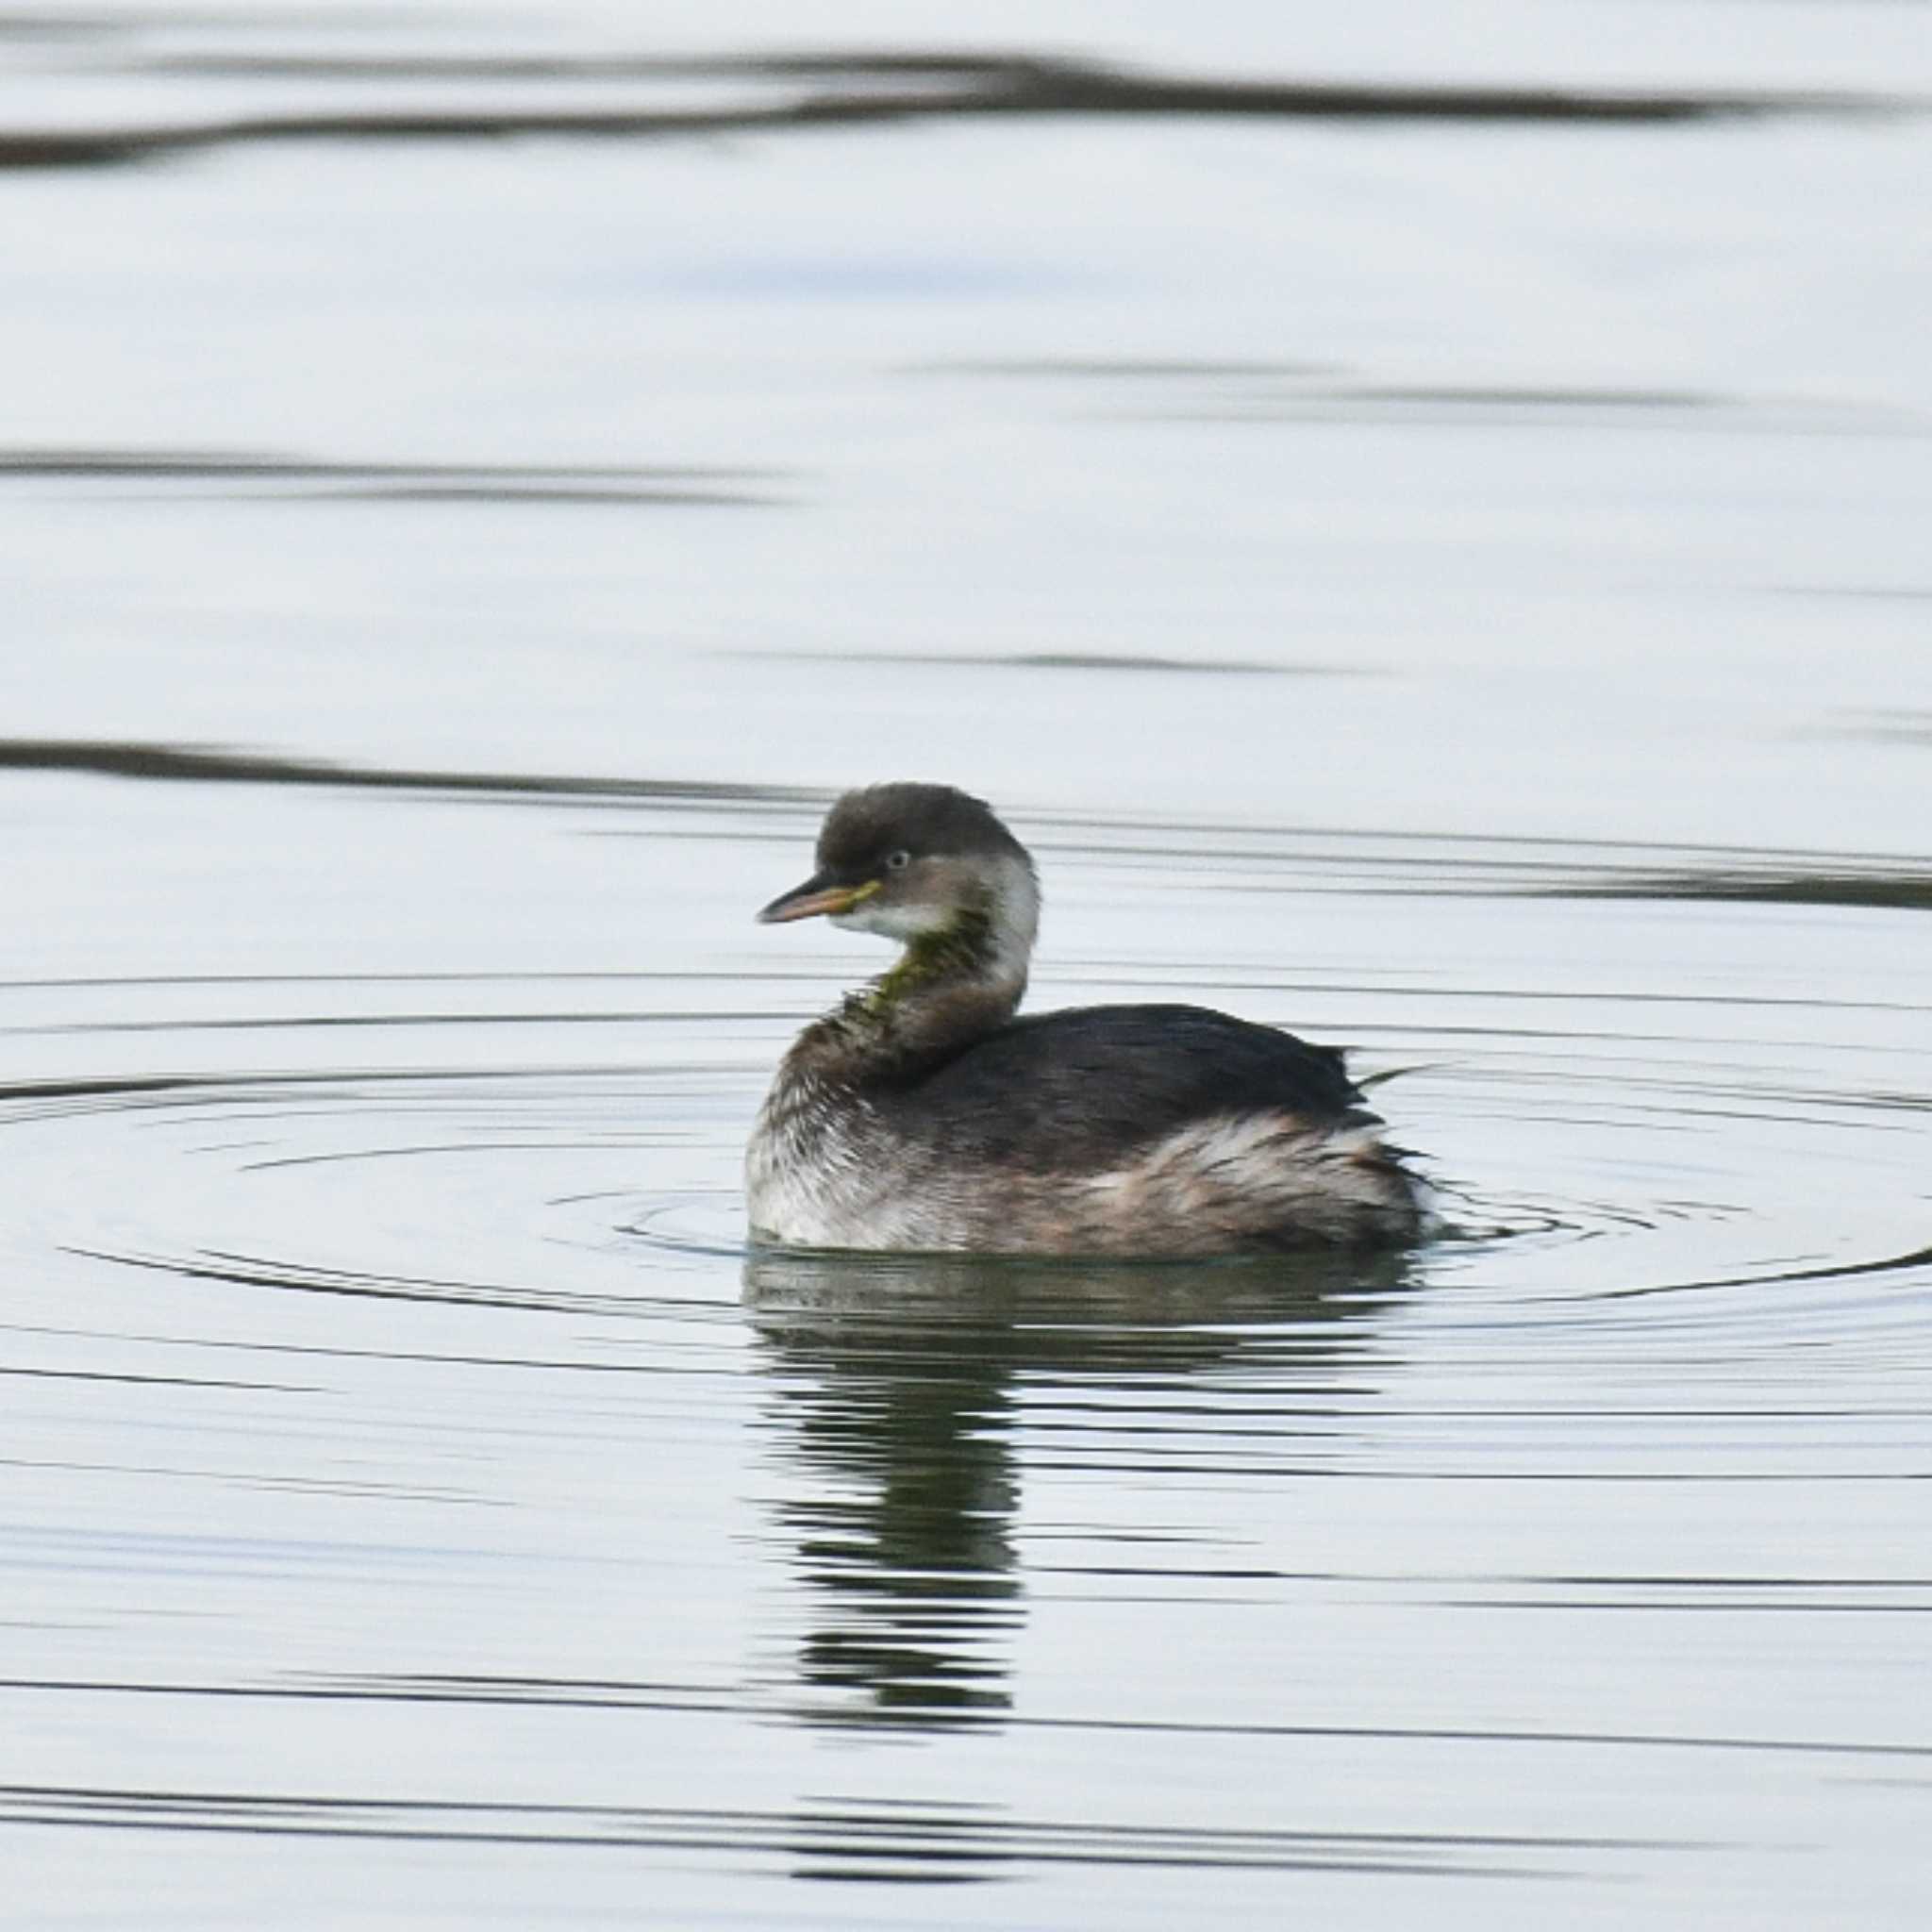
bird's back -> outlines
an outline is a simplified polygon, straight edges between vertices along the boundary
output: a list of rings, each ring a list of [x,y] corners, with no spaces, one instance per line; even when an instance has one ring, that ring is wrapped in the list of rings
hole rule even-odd
[[[1139,1148],[1207,1121],[1262,1115],[1289,1115],[1314,1127],[1337,1130],[1373,1123],[1338,1051],[1209,1009],[1187,1005],[1120,1005],[1067,1009],[1011,1021],[938,1063],[876,1088],[869,1096],[881,1114],[908,1129],[942,1137],[955,1158],[1023,1165],[1031,1172],[1090,1172],[1113,1166]]]

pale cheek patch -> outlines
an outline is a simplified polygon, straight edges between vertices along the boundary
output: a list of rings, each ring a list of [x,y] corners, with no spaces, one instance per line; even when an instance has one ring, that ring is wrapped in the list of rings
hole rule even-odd
[[[830,923],[840,928],[874,934],[904,942],[941,930],[950,917],[944,908],[931,904],[899,903],[890,904],[871,899],[844,913],[833,915]]]
[[[992,920],[995,977],[1023,979],[1037,928],[1039,907],[1038,891],[1028,867],[1014,859],[974,860],[943,857],[923,858],[903,874],[891,875],[882,891],[830,920],[842,929],[870,933],[906,944],[948,931],[965,908],[988,909]]]

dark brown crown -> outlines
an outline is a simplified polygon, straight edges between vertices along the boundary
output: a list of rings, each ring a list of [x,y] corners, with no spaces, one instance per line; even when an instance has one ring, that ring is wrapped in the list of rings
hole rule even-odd
[[[1031,866],[1025,850],[984,802],[950,786],[898,781],[848,791],[836,802],[823,826],[815,851],[820,871],[841,878],[876,876],[891,853],[904,850],[915,858],[930,857],[1009,857]]]

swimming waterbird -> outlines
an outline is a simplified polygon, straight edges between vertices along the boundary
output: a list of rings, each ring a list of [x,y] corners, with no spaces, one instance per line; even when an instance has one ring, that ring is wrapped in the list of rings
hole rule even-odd
[[[802,1032],[784,1058],[758,1116],[745,1157],[749,1216],[756,1239],[790,1246],[895,1251],[1172,1257],[1271,1252],[1317,1244],[1388,1245],[1414,1240],[1424,1225],[1420,1184],[1347,1074],[1341,1052],[1216,1011],[1189,1005],[1105,1005],[1017,1018],[1036,934],[1041,899],[1031,856],[984,802],[946,786],[892,782],[845,793],[824,821],[812,875],[758,912],[765,924],[825,916],[840,927],[879,934],[903,945],[897,963]]]

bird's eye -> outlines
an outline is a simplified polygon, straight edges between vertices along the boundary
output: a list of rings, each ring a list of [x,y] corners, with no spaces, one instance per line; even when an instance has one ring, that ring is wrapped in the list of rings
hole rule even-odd
[[[888,856],[885,862],[887,870],[895,872],[903,870],[910,863],[911,854],[903,848],[892,852]]]

